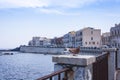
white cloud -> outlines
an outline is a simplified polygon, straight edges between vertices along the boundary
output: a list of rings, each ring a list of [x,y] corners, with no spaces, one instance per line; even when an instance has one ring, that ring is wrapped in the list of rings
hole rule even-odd
[[[26,7],[24,8],[30,7],[34,8],[39,7],[47,7],[49,3],[49,1],[45,0],[0,0],[0,8],[15,8]]]
[[[80,15],[80,13],[72,13],[68,12],[70,13],[62,11],[55,9],[47,9],[41,8],[39,9],[40,8],[36,9],[37,12],[41,12],[47,14],[54,14],[67,15]]]
[[[27,7],[34,7],[32,8],[41,7],[52,7],[50,6],[58,7],[56,6],[63,7],[72,8],[86,5],[87,4],[93,3],[94,2],[99,0],[0,0],[0,8],[12,8]]]
[[[53,9],[47,9],[41,8],[43,9],[39,9],[39,11],[47,14],[59,14],[63,15],[65,14],[61,11]]]
[[[79,13],[67,13],[66,11],[67,9],[76,8],[84,7],[84,6],[92,4],[98,2],[103,2],[104,0],[0,0],[0,9],[9,8],[22,8],[20,7],[25,8],[34,8],[38,9],[39,12],[42,12],[48,14],[54,14],[69,15],[79,15]],[[105,0],[107,1],[108,1],[110,0]]]
[[[52,5],[55,6],[57,6],[69,8],[73,8],[80,7],[85,5],[90,4],[99,0],[50,0],[52,1]]]

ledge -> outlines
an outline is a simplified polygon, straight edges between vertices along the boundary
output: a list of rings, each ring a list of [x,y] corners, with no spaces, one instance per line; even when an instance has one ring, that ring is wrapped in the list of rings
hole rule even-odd
[[[86,66],[95,62],[96,60],[96,56],[90,55],[75,55],[77,56],[69,55],[56,55],[58,56],[53,56],[52,61],[58,63],[64,64],[77,65],[82,66]]]
[[[103,48],[102,51],[107,52],[114,52],[118,50],[117,48]]]

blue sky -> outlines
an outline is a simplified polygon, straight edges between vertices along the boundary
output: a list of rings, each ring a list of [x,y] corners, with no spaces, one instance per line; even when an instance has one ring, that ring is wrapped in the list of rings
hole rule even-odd
[[[20,45],[27,45],[29,40],[31,40],[33,36],[38,36],[51,38],[55,37],[59,37],[67,33],[67,32],[75,30],[76,31],[85,27],[91,27],[99,29],[101,29],[102,32],[107,32],[109,31],[111,27],[113,27],[115,23],[120,23],[120,0],[0,0],[0,46],[1,49],[5,49],[12,48],[16,47]]]

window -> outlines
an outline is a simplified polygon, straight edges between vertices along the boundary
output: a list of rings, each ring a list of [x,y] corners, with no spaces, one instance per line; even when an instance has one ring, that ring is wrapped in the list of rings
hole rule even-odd
[[[114,35],[114,33],[115,32],[111,31],[111,35]]]
[[[99,42],[96,43],[99,44]]]
[[[82,41],[82,38],[79,40]]]
[[[91,34],[93,34],[93,31],[91,31]]]
[[[93,37],[91,37],[91,40],[93,40]]]
[[[95,42],[92,43],[95,44]]]
[[[82,32],[80,32],[80,35],[82,35]]]
[[[88,43],[91,44],[91,42]]]
[[[114,34],[116,37],[116,31],[115,29]]]

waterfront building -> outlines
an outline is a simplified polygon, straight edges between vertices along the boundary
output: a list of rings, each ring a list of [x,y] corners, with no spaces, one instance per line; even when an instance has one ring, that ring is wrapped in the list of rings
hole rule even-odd
[[[71,31],[64,35],[62,36],[64,37],[58,37],[58,38],[56,37],[52,39],[48,39],[45,37],[33,37],[33,38],[31,41],[30,40],[28,45],[31,46],[43,46],[58,47],[76,47],[80,46],[85,47],[100,47],[101,45],[101,31],[100,29],[96,29],[88,27],[83,29],[82,29],[75,32],[76,31]]]
[[[101,45],[101,30],[100,29],[96,29],[89,27],[76,31],[75,42],[76,40],[75,44],[77,48],[79,46],[86,47],[100,47]]]
[[[72,32],[69,32],[63,36],[63,41],[64,47],[75,47],[75,31],[70,31]]]
[[[53,38],[51,40],[51,47],[57,46],[56,45],[56,39],[57,37]]]
[[[28,45],[31,46],[39,46],[43,47],[51,45],[51,40],[45,37],[33,37],[31,41],[29,41]]]
[[[102,45],[110,46],[110,32],[105,32],[107,33],[103,33],[101,37],[102,43]]]
[[[57,47],[63,47],[63,39],[62,41],[63,37],[60,37],[56,39],[56,43]]]
[[[120,48],[120,22],[119,24],[115,24],[115,26],[113,27],[111,27],[110,31],[111,41],[111,45],[110,43],[111,47],[113,47]]]
[[[49,39],[45,37],[40,37],[40,46],[42,46],[46,47],[51,45],[51,39]]]
[[[28,45],[31,46],[39,46],[39,41],[40,37],[33,37],[32,40],[29,41]]]
[[[62,41],[63,37],[57,37],[59,38],[56,37],[52,39],[51,40],[51,45],[54,47],[63,47],[63,39]]]

